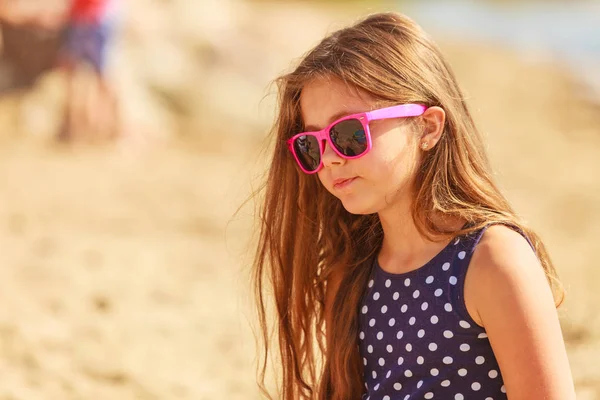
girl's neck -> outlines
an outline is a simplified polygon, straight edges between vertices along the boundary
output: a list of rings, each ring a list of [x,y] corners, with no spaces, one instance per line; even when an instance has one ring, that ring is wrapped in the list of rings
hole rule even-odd
[[[378,214],[383,228],[384,236],[382,247],[378,256],[378,260],[381,267],[388,272],[395,273],[404,273],[418,268],[424,265],[442,250],[451,240],[453,236],[446,236],[436,241],[429,240],[419,232],[410,212],[410,207],[405,207],[405,212],[395,209],[390,209]],[[449,219],[438,216],[434,222],[442,229],[459,230],[465,222],[458,219]]]

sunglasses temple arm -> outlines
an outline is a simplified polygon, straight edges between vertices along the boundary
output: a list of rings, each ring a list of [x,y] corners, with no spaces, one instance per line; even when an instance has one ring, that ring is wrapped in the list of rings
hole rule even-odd
[[[422,114],[428,107],[418,104],[404,104],[402,105],[394,106],[372,111],[366,113],[370,121],[371,120],[375,120],[395,118],[406,117],[418,116]]]

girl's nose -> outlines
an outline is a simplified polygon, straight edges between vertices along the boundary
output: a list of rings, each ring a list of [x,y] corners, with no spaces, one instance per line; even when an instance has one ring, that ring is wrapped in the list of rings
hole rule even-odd
[[[324,167],[330,167],[334,165],[343,165],[346,160],[338,155],[331,147],[327,142],[323,142],[323,152],[322,159]]]

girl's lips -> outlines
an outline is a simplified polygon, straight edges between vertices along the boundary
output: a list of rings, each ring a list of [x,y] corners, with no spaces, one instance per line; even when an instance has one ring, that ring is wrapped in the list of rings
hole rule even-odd
[[[355,181],[357,177],[352,177],[354,178],[342,179],[337,179],[333,181],[333,185],[335,189],[341,189],[347,187]]]

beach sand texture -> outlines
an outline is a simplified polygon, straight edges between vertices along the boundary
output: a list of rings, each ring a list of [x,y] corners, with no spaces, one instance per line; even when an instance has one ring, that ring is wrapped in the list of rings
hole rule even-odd
[[[28,400],[131,399],[260,399],[254,380],[254,340],[248,323],[253,319],[248,285],[248,243],[252,233],[251,204],[234,213],[258,182],[265,159],[259,152],[272,115],[273,95],[266,96],[268,82],[327,32],[344,24],[355,9],[336,14],[298,4],[278,7],[226,1],[212,3],[183,1],[153,3],[132,0],[115,67],[131,131],[118,145],[64,149],[48,144],[62,97],[58,73],[45,77],[31,94],[0,99],[0,304],[0,399]],[[600,300],[598,258],[600,230],[600,112],[577,97],[578,89],[558,66],[526,63],[507,50],[478,43],[469,44],[440,41],[466,92],[475,118],[488,140],[490,155],[501,187],[517,209],[541,235],[549,249],[568,293],[560,312],[579,399],[600,399],[600,317],[596,310]]]

